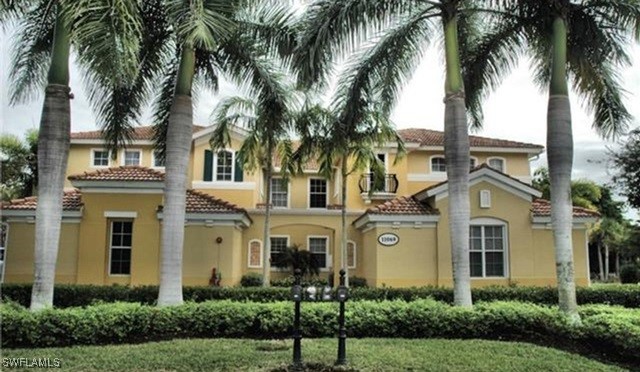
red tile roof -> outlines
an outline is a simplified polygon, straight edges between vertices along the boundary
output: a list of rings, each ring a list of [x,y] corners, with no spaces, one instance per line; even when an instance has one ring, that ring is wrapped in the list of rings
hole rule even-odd
[[[193,190],[187,190],[186,207],[186,213],[242,213],[247,214],[246,210],[238,207],[233,204],[214,197],[205,193]]]
[[[68,177],[69,180],[74,181],[141,181],[162,182],[164,179],[164,173],[144,167],[138,166],[121,166],[118,167],[103,169],[91,172],[86,172],[82,174],[72,175]]]
[[[533,201],[531,211],[535,217],[549,217],[551,214],[551,205],[550,201],[543,199],[537,199]],[[585,208],[574,206],[573,209],[573,218],[595,218],[600,217],[600,213]]]
[[[154,132],[153,130],[153,126],[142,126],[138,127],[135,127],[131,136],[131,140],[152,140]],[[101,130],[93,130],[95,131],[73,132],[71,134],[71,139],[86,139],[99,140],[103,138]],[[193,134],[207,128],[202,126],[197,125],[193,125]]]
[[[439,211],[430,207],[427,205],[418,201],[415,197],[411,196],[407,197],[403,196],[368,209],[365,213],[379,215],[383,214],[398,215],[438,215]]]
[[[423,146],[444,146],[444,132],[426,129],[414,128],[410,128],[408,129],[402,129],[398,130],[398,133],[405,142],[416,142]],[[475,136],[469,136],[471,147],[489,147],[512,148],[517,148],[542,150],[543,146],[532,144],[513,141]]]
[[[2,204],[2,210],[36,210],[37,204],[37,197],[34,196],[21,199],[16,199]],[[73,190],[64,191],[63,200],[63,211],[78,211],[82,208],[83,204],[81,198],[81,193],[75,189]]]

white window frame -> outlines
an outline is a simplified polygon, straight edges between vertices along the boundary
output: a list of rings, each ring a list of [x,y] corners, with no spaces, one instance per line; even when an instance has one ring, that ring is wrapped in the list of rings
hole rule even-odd
[[[326,264],[325,267],[320,267],[320,271],[328,271],[331,269],[332,265],[332,257],[329,252],[330,251],[329,246],[330,243],[329,236],[323,235],[308,235],[307,238],[307,249],[310,253],[311,254],[315,253],[311,251],[311,247],[310,243],[311,239],[324,239],[326,244],[325,245],[325,254],[326,258],[325,260]]]
[[[213,161],[212,168],[213,166],[212,175],[212,181],[215,182],[226,183],[230,183],[234,182],[235,174],[235,166],[236,158],[235,160],[236,155],[234,149],[221,149],[213,154]],[[231,153],[231,176],[230,180],[218,180],[218,165],[219,153],[226,152]]]
[[[350,269],[356,269],[357,267],[357,245],[355,241],[349,240],[347,242],[347,255],[345,258],[347,267]],[[349,244],[353,244],[353,256],[354,260],[353,261],[353,265],[349,265],[348,259],[349,255],[348,252],[349,248]]]
[[[291,193],[290,190],[290,181],[286,181],[286,205],[284,206],[276,206],[273,202],[273,183],[270,188],[271,196],[270,198],[273,208],[280,209],[284,209],[289,208],[290,204]],[[282,177],[272,177],[272,182],[276,181],[280,183],[282,182]]]
[[[446,174],[446,160],[444,155],[431,155],[429,159],[429,167],[430,173],[441,174]],[[445,171],[435,170],[433,168],[433,160],[435,159],[438,158],[442,159],[445,163]]]
[[[140,149],[123,149],[122,152],[121,165],[123,166],[127,166],[126,162],[126,154],[129,153],[135,153],[135,152],[139,153],[139,163],[135,165],[130,164],[129,166],[142,166],[143,162],[143,151]]]
[[[108,271],[108,275],[112,277],[130,277],[131,275],[132,254],[133,240],[133,225],[134,221],[129,219],[114,219],[109,221],[109,252]],[[128,247],[130,251],[130,267],[129,274],[112,274],[111,268],[112,260],[112,252],[113,248],[122,249],[126,249],[127,247],[122,246],[114,247],[113,244],[113,224],[116,222],[129,222],[132,224],[131,229],[131,245],[132,246]]]
[[[93,168],[108,168],[110,163],[111,154],[109,150],[102,148],[92,148],[90,151],[90,156],[91,158],[90,163],[90,167]],[[95,156],[95,152],[106,152],[107,154],[107,165],[95,165],[95,160],[96,160]]]
[[[482,266],[483,276],[471,276],[471,280],[478,279],[504,279],[510,277],[509,262],[509,232],[508,223],[499,219],[486,217],[483,217],[470,220],[470,227],[482,227],[481,231],[482,251]],[[503,276],[486,276],[485,253],[487,252],[484,248],[485,244],[484,236],[484,227],[490,227],[498,226],[503,228],[503,258],[504,272]],[[470,245],[469,254],[471,254],[471,245]],[[471,237],[471,231],[470,233],[470,239]],[[488,251],[491,252],[495,251]]]
[[[329,205],[329,189],[330,187],[329,182],[326,178],[318,177],[309,177],[308,181],[307,182],[307,207],[308,209],[319,210],[327,209]],[[325,207],[311,207],[311,181],[313,180],[322,180],[324,181],[326,185],[325,200]]]
[[[264,246],[261,240],[257,239],[253,239],[248,242],[247,251],[247,267],[250,268],[262,268],[263,266]],[[254,242],[258,242],[260,249],[260,256],[259,265],[251,265],[251,246]]]
[[[479,191],[479,204],[480,208],[484,209],[488,209],[491,208],[492,200],[491,191],[487,189],[484,189]]]
[[[276,267],[272,264],[271,259],[271,255],[273,251],[271,242],[271,238],[285,238],[286,240],[286,247],[290,247],[290,236],[288,235],[270,235],[269,237],[270,241],[270,245],[269,243],[270,249],[270,254],[269,258],[270,262],[270,271],[284,271],[287,269],[283,268]]]
[[[507,158],[494,156],[492,157],[487,158],[486,163],[489,167],[495,170],[499,171],[503,173],[507,173],[507,163],[506,159]],[[490,166],[492,165],[490,165],[491,160],[498,160],[502,161],[502,170],[499,170]]]
[[[165,166],[157,166],[155,162],[156,162],[156,151],[158,150],[152,150],[151,153],[151,168],[156,169],[165,169]],[[165,161],[166,163],[166,158]]]

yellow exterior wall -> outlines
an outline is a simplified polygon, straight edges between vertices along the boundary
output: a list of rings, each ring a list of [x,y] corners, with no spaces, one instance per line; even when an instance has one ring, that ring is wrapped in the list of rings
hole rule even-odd
[[[12,283],[28,283],[33,282],[34,268],[35,230],[35,224],[24,222],[11,222],[10,225],[8,239],[8,245],[5,255],[5,274],[4,281]],[[63,223],[62,226],[58,255],[56,265],[56,275],[55,279],[57,283],[75,283],[77,271],[77,261],[78,235],[80,224],[76,223]]]
[[[159,264],[160,225],[157,218],[156,207],[162,204],[162,194],[99,194],[83,193],[83,200],[85,205],[80,233],[78,261],[78,274],[77,283],[82,284],[129,284],[134,285],[157,284],[159,276],[158,270]],[[127,218],[108,218],[104,216],[104,211],[116,211],[137,212],[137,217],[133,219],[133,230],[131,276],[119,276],[109,275],[110,220],[131,220]]]

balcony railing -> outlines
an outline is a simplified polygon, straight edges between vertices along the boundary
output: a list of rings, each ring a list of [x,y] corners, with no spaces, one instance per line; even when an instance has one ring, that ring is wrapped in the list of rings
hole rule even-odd
[[[397,191],[399,182],[395,174],[386,174],[382,177],[380,179],[376,179],[374,173],[365,173],[361,175],[359,182],[359,187],[361,194],[374,195],[395,195]]]

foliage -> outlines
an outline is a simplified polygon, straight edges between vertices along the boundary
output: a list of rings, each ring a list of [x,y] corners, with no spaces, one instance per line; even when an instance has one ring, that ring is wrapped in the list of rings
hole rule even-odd
[[[621,283],[625,283],[634,284],[640,283],[640,264],[636,263],[632,263],[624,265],[620,268],[620,279]]]
[[[606,186],[601,186],[592,181],[583,179],[571,181],[572,202],[574,206],[578,206],[592,210],[599,210],[599,206],[606,207],[610,213],[616,213],[617,210],[621,210],[622,206],[614,204],[611,198],[610,189]],[[540,167],[534,173],[534,178],[532,182],[533,186],[542,192],[542,198],[550,200],[550,181],[548,167]],[[616,205],[618,209],[614,209]],[[603,200],[603,197],[608,199]],[[608,191],[602,191],[606,189]]]
[[[272,263],[274,267],[283,268],[290,268],[292,274],[298,269],[300,270],[302,276],[317,276],[320,272],[320,264],[312,253],[309,250],[301,249],[297,244],[290,247],[286,247],[283,251],[279,253],[276,260]]]
[[[262,275],[255,273],[248,273],[250,274],[246,274],[241,277],[240,286],[243,287],[258,287],[262,286],[263,280]]]
[[[55,285],[54,306],[61,308],[90,305],[99,302],[135,302],[143,304],[154,304],[157,298],[158,286],[148,286],[128,287],[119,285],[107,286],[81,285]],[[223,300],[264,302],[285,301],[290,299],[290,288],[293,284],[293,278],[290,277],[272,282],[273,285],[281,288],[195,287],[184,287],[184,300],[199,302],[210,300]],[[429,298],[448,303],[453,303],[453,290],[449,288],[427,286],[410,288],[372,288],[366,287],[350,289],[350,299],[354,301],[367,300],[380,301],[395,300],[412,301]],[[471,290],[475,301],[519,301],[547,305],[557,304],[558,298],[557,290],[553,287],[543,287],[493,286]],[[604,285],[588,287],[577,287],[578,304],[604,304],[617,305],[633,308],[640,308],[640,286],[632,285]],[[1,286],[3,301],[14,301],[25,307],[29,305],[31,284],[5,284]],[[303,281],[302,285],[327,285],[326,279]]]
[[[323,287],[329,285],[329,281],[326,279],[318,277],[308,277],[306,278],[302,278],[301,282],[301,286],[305,287],[312,286],[317,286],[315,287],[321,286]],[[280,287],[291,288],[294,283],[294,276],[290,276],[280,279],[272,280],[270,284],[274,287]]]
[[[406,370],[423,371],[433,371],[444,366],[453,371],[482,371],[503,372],[540,370],[545,371],[588,371],[592,372],[621,371],[621,369],[598,362],[576,354],[546,347],[522,343],[479,340],[450,340],[436,339],[432,340],[376,339],[348,339],[348,368],[334,368],[335,356],[335,338],[302,340],[305,365],[312,371],[402,371]],[[291,371],[287,367],[291,362],[292,340],[253,340],[228,339],[200,339],[153,342],[134,345],[100,346],[83,346],[66,348],[3,350],[3,358],[40,358],[45,355],[61,359],[65,370],[74,371],[98,370],[119,371],[125,370],[140,371],[245,371],[252,370],[275,371]]]
[[[369,301],[349,302],[346,311],[349,337],[432,338],[476,338],[544,342],[597,350],[613,359],[617,358],[630,363],[640,362],[640,310],[605,306],[585,306],[580,309],[584,324],[573,327],[557,309],[537,305],[513,302],[480,303],[471,309],[459,308],[432,300],[419,300],[411,302],[395,301],[373,302]],[[85,308],[51,309],[35,312],[3,306],[0,311],[3,320],[2,335],[2,348],[37,347],[130,343],[179,338],[215,338],[219,337],[276,338],[290,338],[293,322],[293,307],[291,302],[261,303],[222,301],[210,301],[163,308],[126,303],[100,304]],[[302,307],[302,333],[305,338],[334,336],[337,325],[337,303],[309,303]]]
[[[354,276],[349,278],[349,286],[352,288],[368,287],[367,283],[366,278]]]
[[[2,182],[1,186],[2,200],[9,200],[17,198],[21,198],[33,195],[37,184],[37,158],[38,132],[35,128],[26,131],[24,142],[14,135],[8,134],[4,134],[0,135],[0,167],[1,173],[0,178]]]
[[[612,156],[614,165],[617,170],[617,173],[614,179],[617,184],[621,189],[623,194],[627,199],[628,203],[635,208],[640,208],[640,129],[636,129],[630,133],[624,142],[621,142],[621,148],[616,151],[612,151],[610,155]]]

